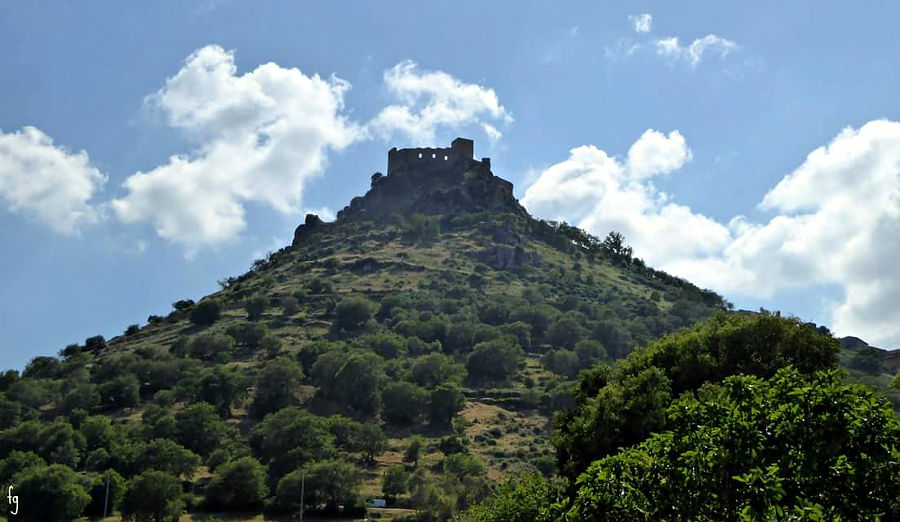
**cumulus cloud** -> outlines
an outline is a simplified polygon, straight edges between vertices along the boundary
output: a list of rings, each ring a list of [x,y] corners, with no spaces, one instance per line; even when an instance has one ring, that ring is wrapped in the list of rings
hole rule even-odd
[[[605,236],[611,229],[624,233],[637,252],[653,265],[664,266],[674,260],[698,258],[721,249],[730,241],[730,233],[727,227],[670,200],[669,196],[655,187],[650,178],[678,169],[691,159],[691,153],[682,135],[675,130],[666,135],[650,128],[631,147],[625,160],[614,157],[591,144],[571,149],[569,158],[546,169],[526,191],[521,203],[534,214],[573,223],[599,236]]]
[[[845,334],[865,335],[871,341],[892,346],[900,346],[900,324],[896,320],[895,310],[900,294],[900,280],[896,262],[900,257],[900,123],[881,120],[867,123],[858,129],[846,128],[829,143],[814,150],[798,168],[786,176],[764,196],[759,208],[777,213],[768,223],[746,226],[735,242],[718,257],[690,268],[696,278],[704,278],[704,268],[714,263],[745,276],[733,280],[709,281],[727,290],[746,295],[769,296],[784,288],[829,284],[842,288],[844,297],[832,305],[833,328]]]
[[[641,34],[650,32],[652,28],[652,16],[648,13],[642,13],[644,14],[631,15],[627,18],[632,24],[634,32]]]
[[[405,134],[418,144],[430,144],[434,142],[436,130],[441,126],[456,127],[473,124],[482,128],[491,139],[497,139],[502,135],[495,125],[512,123],[512,115],[501,105],[495,90],[476,84],[466,83],[442,71],[420,71],[416,63],[411,61],[405,61],[384,72],[384,81],[388,91],[397,97],[400,103],[385,107],[370,123],[370,130],[386,138],[396,131]]]
[[[673,61],[685,61],[695,68],[707,53],[716,54],[722,59],[737,48],[737,43],[713,34],[709,34],[701,38],[696,39],[688,45],[681,45],[677,37],[671,37],[660,39],[655,42],[656,50],[658,54]]]
[[[186,246],[189,251],[202,245],[222,242],[233,238],[246,227],[244,203],[257,201],[283,213],[298,213],[305,184],[324,170],[328,151],[342,149],[364,136],[361,127],[343,116],[344,97],[351,85],[337,77],[323,78],[268,62],[242,75],[237,75],[233,53],[212,45],[201,48],[188,57],[180,70],[165,82],[165,86],[146,100],[148,105],[161,111],[171,126],[184,130],[200,142],[198,149],[190,154],[172,156],[167,162],[149,171],[132,174],[123,184],[128,194],[111,202],[116,214],[124,223],[149,221],[161,237]]]
[[[461,81],[443,72],[420,72],[414,62],[403,62],[385,72],[383,81],[399,103],[385,107],[370,123],[353,122],[346,114],[343,101],[351,84],[337,77],[323,78],[270,62],[244,74],[238,75],[233,53],[211,44],[194,52],[158,92],[147,98],[146,105],[161,112],[170,126],[183,130],[199,144],[191,153],[172,156],[168,161],[146,172],[138,172],[127,178],[123,185],[128,194],[112,201],[112,207],[122,222],[150,222],[160,237],[185,246],[189,255],[202,246],[235,239],[246,227],[245,204],[255,201],[282,213],[299,214],[305,185],[324,171],[329,153],[340,150],[357,141],[403,132],[418,141],[431,143],[438,127],[477,124],[493,142],[502,136],[495,123],[508,123],[512,119],[491,89]]]
[[[27,215],[61,233],[68,234],[77,233],[84,225],[98,221],[100,214],[98,207],[90,203],[95,193],[101,189],[107,178],[97,169],[91,166],[89,156],[85,151],[71,152],[54,144],[50,137],[35,127],[25,127],[20,131],[9,133],[0,132],[0,198],[11,212]]]
[[[724,225],[677,203],[654,187],[651,177],[677,170],[691,155],[680,135],[647,131],[631,148],[624,162],[591,145],[572,149],[569,158],[544,170],[526,192],[523,202],[536,215],[568,220],[601,237],[611,230],[621,230],[635,247],[636,254],[667,271],[733,296],[771,298],[786,290],[837,287],[844,294],[830,306],[833,328],[842,335],[859,335],[876,344],[891,347],[900,346],[900,324],[896,320],[895,308],[900,296],[900,280],[896,260],[900,258],[900,122],[872,121],[857,129],[846,128],[829,143],[813,151],[800,166],[777,183],[758,204],[761,210],[774,213],[767,222],[754,223],[739,215]]]

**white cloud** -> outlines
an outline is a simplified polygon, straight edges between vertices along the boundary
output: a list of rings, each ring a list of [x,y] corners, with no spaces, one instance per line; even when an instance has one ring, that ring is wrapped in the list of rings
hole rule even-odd
[[[180,70],[168,80],[161,90],[147,99],[148,105],[162,111],[171,126],[185,130],[201,142],[193,154],[173,156],[165,163],[149,171],[133,174],[123,184],[129,194],[112,202],[115,212],[123,222],[151,222],[159,236],[185,246],[189,253],[202,245],[222,242],[233,238],[245,228],[245,202],[258,202],[284,213],[298,213],[305,183],[323,172],[328,150],[340,150],[362,137],[361,127],[343,116],[343,99],[350,86],[341,79],[306,75],[299,70],[268,63],[242,75],[237,75],[233,54],[217,46],[205,46],[189,56]]]
[[[680,133],[673,131],[667,136],[651,129],[645,132],[630,148],[627,160],[623,161],[590,144],[570,150],[569,158],[546,169],[526,191],[521,203],[534,214],[573,223],[601,237],[613,230],[623,232],[637,252],[652,264],[665,266],[673,260],[692,259],[717,251],[730,241],[730,233],[726,227],[705,216],[693,212],[687,207],[671,202],[668,196],[653,185],[650,178],[679,168],[691,158],[691,153]]]
[[[705,53],[715,53],[722,59],[737,48],[737,43],[713,34],[709,34],[692,42],[688,45],[680,45],[678,37],[671,37],[660,39],[655,42],[658,54],[674,61],[683,60],[688,62],[692,67],[696,67],[701,61]]]
[[[813,151],[797,169],[782,179],[763,199],[759,208],[778,212],[767,224],[751,226],[714,262],[753,276],[716,282],[723,288],[746,295],[770,295],[784,288],[831,284],[842,288],[845,296],[831,309],[834,329],[844,334],[864,335],[872,342],[900,346],[900,324],[896,320],[895,310],[900,294],[900,271],[896,262],[900,257],[900,123],[882,120],[869,122],[858,129],[846,128],[828,144]],[[702,278],[704,265],[693,268],[698,278]]]
[[[650,32],[652,28],[652,15],[647,13],[636,15],[631,15],[627,18],[632,24],[634,32],[641,34]]]
[[[427,145],[433,144],[436,131],[440,126],[457,127],[474,124],[483,128],[491,139],[499,138],[501,132],[492,124],[497,122],[507,124],[512,122],[512,117],[501,104],[494,90],[476,84],[466,83],[444,72],[438,71],[420,72],[416,63],[405,61],[384,72],[384,81],[388,90],[400,100],[400,104],[387,106],[370,122],[370,128],[376,133],[388,138],[394,132],[404,133],[418,144]],[[490,130],[483,125],[490,125]]]
[[[649,177],[675,170],[691,156],[680,135],[648,131],[632,147],[625,163],[590,145],[573,149],[568,159],[544,170],[526,192],[523,202],[535,215],[568,220],[601,237],[611,229],[622,231],[640,256],[662,269],[732,296],[771,298],[788,289],[840,288],[844,295],[830,306],[833,329],[841,335],[857,335],[883,347],[900,347],[900,324],[896,320],[896,304],[900,299],[900,180],[900,122],[872,121],[858,129],[846,128],[826,146],[815,149],[797,169],[787,175],[764,196],[759,208],[776,213],[768,222],[754,223],[739,215],[725,225],[678,204],[654,187]]]
[[[201,246],[232,240],[246,228],[245,205],[249,202],[259,203],[282,213],[296,214],[300,211],[304,187],[309,180],[323,173],[329,152],[340,150],[357,141],[402,131],[417,141],[432,144],[438,127],[475,124],[494,142],[502,136],[495,124],[513,121],[492,89],[461,81],[443,72],[420,72],[414,62],[405,61],[384,72],[385,85],[399,102],[384,108],[372,121],[364,125],[347,118],[343,100],[351,84],[337,77],[323,78],[273,63],[262,64],[246,74],[238,75],[233,53],[212,45],[196,50],[158,92],[147,98],[146,106],[159,110],[171,126],[183,130],[200,144],[192,153],[173,156],[165,163],[146,172],[135,173],[123,182],[128,194],[111,202],[118,218],[126,223],[150,221],[159,236],[184,246],[189,256]]]
[[[21,131],[6,133],[0,132],[0,197],[10,211],[27,215],[63,234],[77,233],[84,225],[98,221],[100,217],[99,209],[91,204],[91,200],[108,178],[92,165],[86,151],[70,152],[54,144],[50,137],[35,127],[24,127]]]
[[[684,138],[677,130],[670,132],[668,136],[652,129],[648,129],[629,149],[627,163],[630,174],[636,178],[649,177],[658,174],[666,174],[681,167],[690,160],[692,154],[686,143]]]

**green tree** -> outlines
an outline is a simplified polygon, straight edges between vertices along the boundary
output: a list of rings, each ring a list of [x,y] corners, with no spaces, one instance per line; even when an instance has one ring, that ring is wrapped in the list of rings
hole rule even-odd
[[[423,387],[431,389],[441,384],[460,383],[466,378],[466,371],[464,366],[456,362],[449,356],[439,353],[432,353],[414,359],[411,366],[411,377],[412,381]]]
[[[417,467],[422,451],[423,451],[424,441],[421,436],[415,435],[409,439],[410,440],[405,450],[404,449],[403,461],[406,462],[412,463],[414,467]]]
[[[335,308],[335,327],[339,329],[354,330],[358,329],[363,326],[371,319],[376,307],[374,303],[364,298],[356,296],[350,296],[343,299],[339,302]]]
[[[217,360],[226,359],[231,356],[234,349],[234,342],[232,338],[226,335],[211,333],[196,335],[190,339],[187,345],[187,353],[195,358],[207,361],[216,359]]]
[[[140,400],[140,383],[134,375],[130,374],[126,374],[114,378],[99,385],[98,391],[99,391],[101,405],[108,409],[131,407],[137,405]]]
[[[100,393],[96,385],[89,383],[83,383],[75,386],[67,392],[63,399],[63,407],[66,412],[70,413],[77,409],[83,410],[89,412],[94,410],[99,406],[101,399]]]
[[[20,507],[22,519],[35,521],[56,520],[71,520],[79,517],[92,499],[79,480],[77,475],[67,466],[60,464],[55,464],[45,467],[33,467],[16,475],[15,493],[26,503]]]
[[[413,424],[419,421],[426,410],[428,401],[428,393],[420,387],[408,382],[402,381],[387,384],[382,392],[383,417],[389,422],[396,424]]]
[[[468,451],[468,449],[464,443],[463,440],[458,437],[451,435],[447,435],[440,440],[439,447],[440,451],[445,455],[450,455],[458,453],[464,453]]]
[[[254,295],[245,301],[244,307],[250,321],[258,321],[262,316],[268,305],[268,301],[263,295]]]
[[[843,385],[839,371],[820,372],[808,377],[791,368],[784,368],[767,381],[750,375],[726,378],[720,386],[703,387],[696,398],[688,395],[674,403],[667,411],[668,431],[658,433],[639,445],[593,463],[580,480],[573,516],[578,519],[607,520],[679,519],[767,520],[784,518],[857,520],[892,519],[900,513],[900,455],[895,444],[900,436],[900,424],[887,401],[860,385]]]
[[[187,407],[175,416],[176,425],[175,426],[176,440],[185,447],[201,455],[207,456],[225,442],[229,435],[229,429],[218,414],[214,406],[200,401]]]
[[[404,494],[408,491],[409,485],[409,474],[404,466],[400,465],[395,465],[388,468],[383,477],[382,482],[382,492],[388,500],[394,501],[399,496]]]
[[[226,334],[234,339],[234,341],[244,352],[251,352],[256,350],[268,333],[267,328],[262,324],[251,322],[240,322],[229,325],[226,330]]]
[[[347,351],[330,351],[319,356],[311,370],[311,379],[325,398],[367,414],[376,412],[380,404],[379,388],[383,378],[383,360],[376,354],[362,350],[356,349]]]
[[[302,369],[298,364],[285,357],[279,357],[267,363],[257,378],[255,393],[250,408],[250,414],[257,418],[261,418],[270,413],[295,404],[296,396],[303,377]]]
[[[188,479],[193,476],[200,464],[200,459],[196,454],[177,443],[168,439],[153,439],[143,446],[135,462],[137,470],[156,470],[177,476],[185,475]]]
[[[120,474],[115,471],[110,469],[100,474],[89,476],[88,486],[88,492],[91,499],[89,504],[84,511],[85,515],[92,517],[100,518],[104,513],[104,504],[106,504],[107,514],[111,514],[120,507],[125,494],[126,486],[126,481]],[[109,484],[107,499],[107,479]]]
[[[300,302],[295,296],[289,296],[281,299],[281,303],[283,314],[284,316],[288,317],[292,316],[296,314],[300,311]]]
[[[615,231],[611,231],[604,240],[601,247],[611,256],[614,261],[621,262],[630,262],[633,252],[632,248],[626,245],[624,236],[620,233]]]
[[[569,379],[573,378],[577,376],[580,365],[578,356],[572,351],[568,350],[549,350],[542,358],[542,365],[547,369],[558,375],[562,376]]]
[[[431,423],[437,426],[449,426],[456,414],[464,408],[465,404],[465,396],[461,389],[456,385],[451,384],[439,386],[432,391],[429,399],[428,410],[429,418]]]
[[[599,373],[583,372],[575,394],[576,408],[558,414],[551,440],[556,448],[560,472],[573,481],[595,460],[613,453],[617,448],[636,444],[664,427],[665,410],[674,397],[699,389],[704,382],[718,382],[732,374],[746,374],[770,377],[781,367],[792,365],[803,373],[836,367],[839,344],[829,335],[822,335],[811,326],[798,321],[768,314],[748,315],[719,315],[698,326],[665,337],[628,355],[611,374],[601,367]]]
[[[391,359],[406,355],[406,340],[398,335],[391,333],[376,333],[359,338],[358,343],[361,347],[371,350],[386,359]]]
[[[489,497],[482,502],[472,507],[458,518],[459,522],[550,522],[565,519],[552,503],[561,493],[560,488],[554,485],[539,475],[529,474],[513,478],[504,483]]]
[[[0,461],[0,484],[10,484],[14,482],[13,477],[18,474],[29,470],[33,468],[42,468],[46,466],[46,461],[42,458],[33,452],[25,452],[16,450],[8,453],[8,455]]]
[[[266,485],[266,468],[252,457],[244,457],[237,460],[223,464],[218,469],[207,490],[206,503],[210,508],[218,511],[227,510],[245,511],[260,508],[268,493]]]
[[[255,456],[268,466],[270,476],[276,480],[287,473],[315,460],[324,459],[334,454],[333,439],[325,420],[297,407],[289,407],[266,416],[252,431],[250,437],[250,444]]]
[[[342,508],[347,509],[355,506],[359,499],[359,490],[362,480],[360,472],[352,464],[339,460],[326,460],[309,465],[301,470],[297,470],[284,476],[279,482],[276,491],[276,505],[281,512],[290,513],[299,511],[301,481],[305,483],[304,508],[331,515],[338,514]]]
[[[519,364],[523,357],[523,353],[514,337],[504,337],[480,343],[475,346],[473,351],[467,358],[466,367],[470,379],[477,381],[503,381],[513,376],[518,369]]]
[[[599,341],[586,339],[576,342],[574,351],[578,358],[579,365],[581,369],[587,368],[605,360],[607,355],[605,348]]]
[[[184,510],[185,504],[181,484],[177,478],[169,474],[159,471],[147,471],[129,481],[126,495],[122,504],[123,520],[133,520],[137,522],[164,522],[177,521]]]
[[[554,347],[565,348],[571,350],[585,335],[584,329],[580,322],[570,315],[566,314],[555,321],[549,328],[547,332],[547,339]]]
[[[232,369],[222,366],[216,366],[206,369],[201,373],[197,383],[196,396],[197,400],[211,404],[222,417],[226,418],[231,416],[231,408],[240,398],[243,392],[242,377]]]
[[[223,308],[221,301],[214,299],[206,299],[195,305],[190,313],[190,321],[199,326],[208,326],[213,324],[220,318]]]
[[[109,447],[111,443],[116,436],[116,431],[108,417],[97,415],[86,417],[79,427],[79,430],[84,438],[87,449],[91,450],[99,448]]]

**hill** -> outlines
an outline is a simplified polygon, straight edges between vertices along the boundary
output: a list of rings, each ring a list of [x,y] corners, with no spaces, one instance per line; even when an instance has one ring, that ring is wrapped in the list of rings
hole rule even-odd
[[[616,233],[602,241],[566,224],[533,219],[513,198],[512,184],[492,174],[489,159],[472,159],[473,142],[458,138],[450,148],[391,150],[387,175],[373,174],[369,192],[351,201],[331,223],[309,214],[295,232],[294,243],[255,262],[248,273],[221,281],[222,290],[199,301],[176,300],[170,313],[149,316],[147,326],[129,325],[124,335],[108,340],[98,336],[62,349],[58,357],[35,357],[21,374],[6,372],[0,382],[0,481],[18,484],[21,497],[41,498],[42,517],[54,519],[102,515],[106,481],[113,483],[112,509],[123,513],[230,512],[289,514],[299,511],[299,482],[304,482],[305,509],[327,515],[360,516],[363,498],[388,498],[387,517],[420,511],[419,516],[443,519],[484,497],[493,482],[521,472],[554,473],[555,457],[549,441],[553,411],[573,405],[572,387],[579,371],[623,356],[654,339],[730,307],[720,296],[644,265]]]

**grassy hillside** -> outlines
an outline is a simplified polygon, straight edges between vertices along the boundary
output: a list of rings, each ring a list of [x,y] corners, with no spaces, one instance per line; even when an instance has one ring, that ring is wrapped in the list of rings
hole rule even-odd
[[[362,516],[362,499],[389,497],[384,516],[403,515],[442,519],[484,497],[495,482],[518,472],[554,473],[555,458],[549,443],[552,411],[572,404],[571,385],[579,370],[629,353],[634,347],[726,308],[720,297],[645,266],[620,243],[603,243],[567,225],[532,220],[514,201],[485,205],[470,201],[453,215],[391,215],[369,220],[364,212],[344,212],[335,224],[308,219],[294,244],[256,262],[249,273],[222,282],[222,290],[198,302],[176,301],[173,309],[108,341],[98,337],[31,362],[21,376],[9,371],[0,382],[0,478],[35,496],[52,494],[34,489],[52,473],[78,480],[78,491],[51,493],[67,499],[67,505],[48,504],[55,514],[97,516],[102,510],[99,485],[109,474],[124,494],[114,497],[115,510],[133,514],[149,508],[137,487],[163,482],[159,472],[180,481],[180,491],[160,492],[171,514],[184,508],[195,513],[233,511],[287,516],[300,508],[294,490],[303,474],[307,509],[331,516]],[[407,194],[426,202],[447,194]],[[422,447],[418,459],[408,450],[413,441]]]

